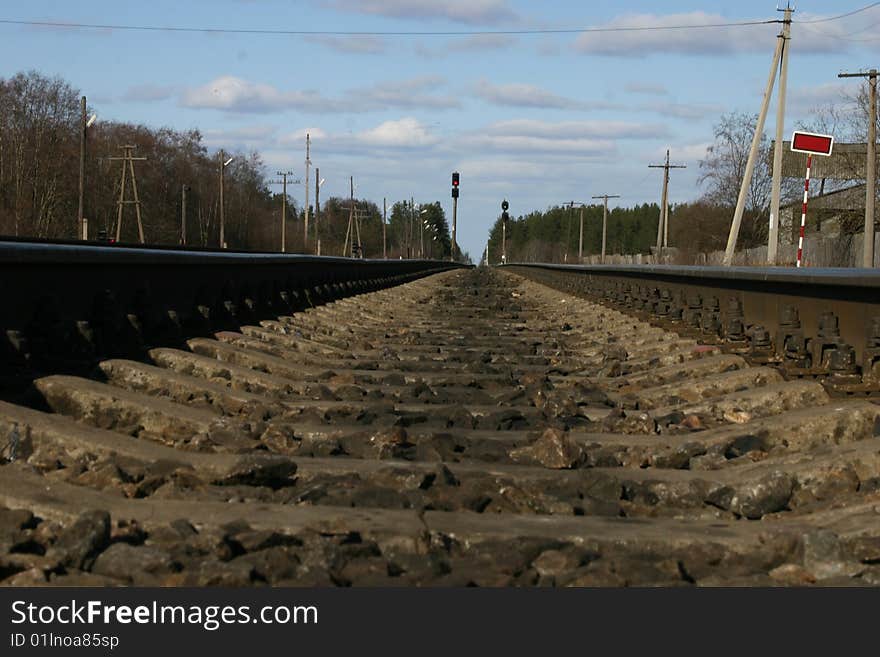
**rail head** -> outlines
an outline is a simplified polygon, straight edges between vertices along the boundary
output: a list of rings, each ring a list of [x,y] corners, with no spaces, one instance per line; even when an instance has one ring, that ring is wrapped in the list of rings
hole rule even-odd
[[[708,284],[713,281],[740,284],[754,284],[812,286],[845,286],[880,289],[880,270],[864,268],[805,268],[753,267],[689,266],[665,265],[573,265],[550,263],[518,263],[503,264],[503,268],[531,268],[599,276],[614,276],[652,280],[679,279],[683,281],[697,281],[701,284]]]
[[[690,337],[747,355],[755,362],[781,365],[788,376],[826,378],[844,394],[880,394],[880,272],[872,269],[813,268],[809,269],[651,265],[641,266],[594,265],[590,266],[543,263],[508,263],[504,269],[575,294],[584,295]]]
[[[283,315],[355,294],[385,288],[439,272],[466,267],[462,263],[434,260],[379,260],[307,255],[119,245],[106,245],[56,241],[0,240],[0,270],[6,283],[0,303],[0,361],[32,362],[41,344],[57,353],[45,356],[50,362],[67,353],[101,355],[130,354],[147,346],[181,344],[183,339]]]

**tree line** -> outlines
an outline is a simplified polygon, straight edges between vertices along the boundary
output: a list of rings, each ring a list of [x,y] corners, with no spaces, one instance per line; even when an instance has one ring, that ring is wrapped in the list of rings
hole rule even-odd
[[[220,153],[209,151],[199,130],[177,130],[101,119],[88,128],[85,171],[84,212],[92,238],[100,231],[115,236],[122,179],[123,146],[135,146],[134,155],[147,160],[134,162],[146,243],[154,244],[180,244],[184,220],[188,245],[218,247],[220,230]],[[61,79],[31,71],[0,79],[0,235],[74,240],[79,236],[77,224],[81,121],[80,92]],[[287,205],[286,242],[288,252],[314,252],[315,236],[320,239],[323,255],[351,254],[351,244],[360,244],[365,257],[383,257],[383,213],[391,220],[385,228],[387,257],[449,257],[451,246],[448,224],[440,202],[417,204],[402,200],[392,203],[387,214],[372,200],[330,197],[319,206],[315,232],[315,207],[310,207],[310,236],[307,250],[303,233],[304,209],[288,194]],[[280,251],[282,203],[258,151],[227,154],[233,159],[224,170],[224,237],[229,249]],[[124,206],[120,241],[132,243],[139,241],[134,210],[130,203]],[[126,200],[133,200],[130,177],[126,182]],[[182,217],[184,185],[186,189],[186,217]]]
[[[669,245],[677,248],[685,259],[691,254],[712,252],[725,248],[757,121],[757,114],[730,112],[721,116],[713,128],[713,141],[700,161],[699,193],[693,201],[670,205]],[[511,219],[507,231],[507,257],[511,261],[577,262],[579,235],[579,206],[557,205]],[[737,247],[743,249],[767,245],[772,185],[772,143],[765,134],[760,134],[755,172],[746,190],[744,211]],[[870,112],[867,83],[863,83],[854,93],[811,110],[808,120],[798,124],[799,129],[835,135],[838,141],[865,143]],[[660,210],[659,202],[609,209],[606,253],[615,254],[647,254],[656,244]],[[602,205],[591,205],[584,208],[584,256],[601,253]],[[799,202],[803,191],[803,180],[782,178],[781,205]],[[499,216],[490,232],[488,248],[491,263],[501,259],[502,223]],[[858,179],[818,181],[817,190],[832,191],[863,181]],[[841,224],[842,231],[861,232],[862,222],[860,214],[857,221]],[[873,118],[880,132],[879,114]]]

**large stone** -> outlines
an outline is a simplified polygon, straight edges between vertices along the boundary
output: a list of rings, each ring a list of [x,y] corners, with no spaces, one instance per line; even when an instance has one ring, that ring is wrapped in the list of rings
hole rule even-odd
[[[863,568],[860,564],[845,560],[844,552],[837,534],[830,530],[820,529],[806,533],[803,537],[803,566],[818,580],[826,580],[839,577],[851,577],[859,573]]]
[[[766,514],[784,510],[787,506],[792,494],[794,486],[794,478],[790,475],[779,471],[775,471],[754,482],[736,486],[727,508],[735,513],[749,519],[758,519]]]
[[[64,529],[50,551],[50,555],[56,558],[66,567],[82,570],[90,563],[95,555],[106,547],[110,539],[110,515],[105,511],[89,511],[80,515],[74,523]]]
[[[149,576],[156,577],[178,571],[180,567],[165,550],[150,546],[135,546],[125,543],[114,543],[97,557],[91,572],[97,574],[127,580],[137,584],[150,580]]]
[[[510,451],[510,457],[516,462],[535,462],[547,468],[558,469],[565,469],[576,468],[584,462],[585,454],[583,449],[569,438],[565,432],[551,428],[544,431],[541,436],[531,445]]]

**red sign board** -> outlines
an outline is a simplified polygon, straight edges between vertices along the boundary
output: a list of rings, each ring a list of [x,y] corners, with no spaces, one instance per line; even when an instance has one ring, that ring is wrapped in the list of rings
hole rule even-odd
[[[830,135],[819,134],[795,131],[791,141],[791,150],[794,151],[826,156],[830,155],[832,151],[834,138]]]

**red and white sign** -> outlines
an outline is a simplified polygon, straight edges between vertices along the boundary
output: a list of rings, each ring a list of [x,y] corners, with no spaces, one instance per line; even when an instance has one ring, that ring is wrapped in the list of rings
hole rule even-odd
[[[791,151],[827,156],[831,155],[834,140],[833,136],[821,134],[794,131],[791,142]]]

